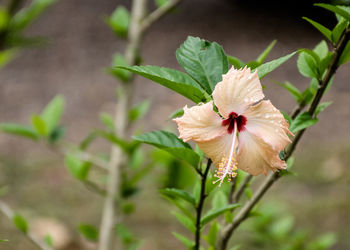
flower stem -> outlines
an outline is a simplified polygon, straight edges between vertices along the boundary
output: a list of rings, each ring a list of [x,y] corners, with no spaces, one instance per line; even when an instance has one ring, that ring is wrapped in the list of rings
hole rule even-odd
[[[266,192],[272,185],[275,182],[280,178],[279,172],[275,172],[270,174],[265,180],[254,194],[251,200],[248,201],[238,213],[232,223],[226,226],[223,230],[220,239],[218,240],[217,249],[223,250],[227,249],[228,243],[229,240],[235,230],[248,216],[250,212],[254,207],[257,202],[263,197]],[[312,116],[314,116],[316,110],[329,84],[331,79],[335,73],[338,67],[338,63],[347,43],[350,39],[350,29],[349,25],[345,31],[344,31],[335,47],[332,59],[329,65],[325,76],[320,82],[319,87],[313,100],[307,112]],[[284,161],[288,159],[293,153],[297,145],[300,140],[306,129],[303,129],[297,133],[292,143],[288,148],[285,153]]]
[[[207,165],[202,175],[201,176],[201,182],[200,199],[198,204],[196,208],[196,215],[197,213],[196,222],[195,241],[195,243],[194,250],[199,250],[200,248],[200,240],[201,222],[201,218],[204,202],[207,196],[205,192],[206,182],[209,170],[212,163],[211,159],[208,159]]]

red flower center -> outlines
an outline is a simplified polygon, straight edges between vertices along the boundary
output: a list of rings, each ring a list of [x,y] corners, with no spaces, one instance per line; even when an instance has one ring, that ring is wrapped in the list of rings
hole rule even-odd
[[[222,121],[222,126],[228,126],[227,130],[229,134],[232,134],[234,127],[235,121],[236,123],[238,132],[242,131],[246,128],[245,127],[247,121],[246,117],[242,115],[238,115],[237,113],[233,112],[231,112],[228,118]]]

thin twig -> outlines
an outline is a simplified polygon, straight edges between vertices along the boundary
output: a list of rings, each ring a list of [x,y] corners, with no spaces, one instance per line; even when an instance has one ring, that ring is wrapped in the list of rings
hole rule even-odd
[[[245,189],[252,179],[253,177],[252,175],[248,174],[244,179],[242,183],[238,189],[237,192],[235,192],[233,196],[232,203],[234,204],[238,202]]]
[[[141,31],[143,32],[147,30],[151,25],[162,17],[177,5],[183,0],[171,0],[151,13],[146,17],[142,20],[141,27]]]
[[[228,200],[229,200],[229,204],[232,204],[233,202],[233,198],[236,188],[237,182],[237,178],[234,178],[232,183],[231,186],[229,195]]]
[[[272,185],[275,182],[280,178],[280,174],[277,172],[270,174],[265,180],[255,193],[252,198],[244,206],[238,213],[232,223],[224,228],[221,236],[218,242],[217,249],[224,250],[227,248],[228,242],[234,231],[248,216],[250,212],[258,201],[261,199],[266,192]],[[350,29],[349,27],[344,31],[335,48],[333,56],[328,68],[325,76],[322,80],[314,98],[309,109],[308,108],[308,112],[312,117],[315,112],[317,107],[320,102],[331,79],[335,73],[339,65],[338,64],[340,57],[344,50],[346,45],[350,38]],[[284,160],[288,160],[288,159],[293,153],[299,141],[306,129],[303,129],[297,133],[292,143],[286,151],[285,155]]]
[[[39,239],[29,230],[27,230],[29,231],[23,234],[35,245],[40,249],[45,250],[53,250],[53,248],[49,247],[49,246]],[[0,209],[1,213],[5,215],[8,219],[12,221],[15,214],[15,212],[11,209],[9,205],[3,201],[0,201]]]
[[[200,242],[201,222],[201,218],[204,202],[207,196],[207,195],[205,192],[206,183],[207,177],[210,167],[212,163],[211,159],[208,159],[207,165],[203,173],[203,175],[201,175],[201,182],[200,199],[197,207],[196,208],[196,215],[197,213],[196,222],[195,241],[195,243],[194,250],[199,250],[200,248]]]

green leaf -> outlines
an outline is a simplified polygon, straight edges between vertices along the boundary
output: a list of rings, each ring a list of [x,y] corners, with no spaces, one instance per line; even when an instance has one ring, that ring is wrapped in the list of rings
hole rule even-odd
[[[263,64],[256,68],[257,72],[260,79],[262,78],[280,66],[288,60],[293,56],[294,56],[296,52],[294,52],[285,56],[274,60]]]
[[[219,230],[219,225],[215,220],[211,225],[209,229],[208,234],[207,236],[204,236],[205,240],[207,241],[209,245],[215,247],[217,238],[217,234]]]
[[[112,116],[110,114],[102,112],[101,114],[100,112],[100,120],[109,130],[114,131],[115,127],[114,121]]]
[[[247,186],[244,191],[245,194],[248,199],[251,199],[253,195],[252,190],[249,186]]]
[[[302,99],[302,93],[300,92],[298,88],[297,88],[291,83],[287,81],[284,83],[276,83],[287,90],[295,99],[299,104]]]
[[[228,203],[227,196],[223,190],[219,189],[215,194],[212,201],[212,206],[213,210],[216,210],[227,205]]]
[[[120,239],[121,239],[124,244],[129,244],[135,241],[134,236],[130,230],[124,225],[120,223],[117,223],[115,229],[116,233]]]
[[[15,58],[17,54],[17,50],[13,49],[6,49],[8,50],[0,51],[0,69],[6,65],[13,59]]]
[[[166,195],[163,195],[161,196],[175,205],[177,207],[186,215],[190,218],[194,219],[193,215],[191,213],[187,208],[183,206],[179,200],[175,199],[173,198],[175,197],[170,197]]]
[[[120,6],[116,8],[116,10],[112,13],[111,17],[106,19],[106,20],[109,25],[118,36],[123,37],[123,38],[127,36],[130,20],[130,16],[129,12],[125,7],[121,6]]]
[[[87,239],[94,242],[97,242],[99,237],[97,228],[91,225],[87,224],[80,224],[78,228],[79,232]]]
[[[340,57],[338,64],[339,65],[340,65],[344,64],[350,60],[350,43],[349,41],[346,45],[346,46],[343,52]]]
[[[122,67],[120,68],[125,69],[142,76],[147,78],[168,88],[182,95],[195,102],[195,103],[204,102],[206,99],[205,91],[204,91],[199,84],[186,74],[182,72],[172,69],[154,66],[133,66],[131,67]]]
[[[303,17],[303,19],[307,21],[311,24],[323,34],[328,40],[332,41],[332,36],[331,38],[332,33],[331,30],[330,30],[324,26],[306,17]]]
[[[309,54],[305,52],[301,52],[299,55],[297,62],[297,64],[299,71],[303,76],[308,77],[314,78],[318,78],[317,68],[317,64],[315,59]]]
[[[194,206],[196,205],[196,202],[194,197],[189,193],[185,191],[179,189],[173,188],[168,188],[160,190],[161,193],[166,196],[172,198],[170,197],[174,197],[179,198],[188,202]]]
[[[290,116],[285,112],[284,111],[280,111],[283,115],[286,121],[287,119],[289,125],[290,123],[291,125],[292,120]]]
[[[196,229],[194,222],[195,221],[185,215],[178,212],[172,212],[172,214],[176,217],[178,221],[182,224],[193,233],[195,233]]]
[[[40,116],[45,123],[46,125],[47,130],[47,134],[51,134],[59,124],[64,108],[64,99],[61,95],[57,95],[45,108]]]
[[[142,118],[148,111],[151,103],[149,100],[145,100],[136,105],[131,109],[129,111],[129,121],[131,121],[132,122]]]
[[[294,217],[290,215],[281,218],[275,222],[273,224],[271,227],[271,234],[279,238],[286,237],[289,235],[293,227],[294,223]]]
[[[221,46],[214,42],[212,43],[201,39],[196,37],[189,36],[176,52],[176,57],[179,63],[188,74],[193,78],[205,89],[207,93],[211,94],[215,87],[217,83],[221,81],[223,74],[227,73],[228,69],[228,60]]]
[[[326,250],[331,248],[337,241],[337,235],[334,233],[327,233],[320,236],[315,240],[310,243],[308,249],[315,250]]]
[[[156,131],[152,132],[132,137],[134,140],[152,145],[164,150],[176,157],[187,162],[196,168],[198,165],[200,156],[195,152],[194,152],[189,144],[184,142],[180,139],[174,134],[169,132],[163,131]]]
[[[264,62],[266,58],[273,48],[277,41],[278,40],[273,40],[268,46],[259,56],[256,60],[258,64],[259,65],[260,65]]]
[[[45,235],[44,240],[45,244],[50,247],[53,248],[53,239],[51,235]]]
[[[79,180],[86,180],[91,166],[91,163],[87,162],[84,162],[77,157],[72,154],[67,154],[65,158],[65,164],[72,175]]]
[[[9,21],[10,20],[10,16],[6,8],[2,7],[1,5],[0,7],[0,30],[2,31],[6,29]]]
[[[169,119],[172,119],[183,116],[184,112],[183,108],[182,108],[175,110],[169,117]]]
[[[47,135],[47,129],[46,124],[43,119],[39,116],[35,114],[33,116],[32,114],[31,121],[34,128],[38,134],[43,136]]]
[[[10,27],[9,29],[13,31],[18,31],[22,30],[30,25],[36,19],[49,7],[54,3],[57,1],[53,0],[34,0],[27,8],[23,8],[15,14],[10,23]]]
[[[338,23],[333,30],[331,35],[333,43],[336,44],[338,41],[341,35],[348,25],[348,21],[342,20],[344,21],[339,21]]]
[[[246,64],[238,58],[233,56],[227,56],[228,62],[232,65],[237,69],[244,68]]]
[[[250,61],[252,62],[248,62],[247,65],[248,68],[253,69],[257,68],[257,67],[261,65],[256,61]]]
[[[127,67],[131,66],[129,64],[126,60],[124,56],[119,53],[115,53],[113,57],[112,67],[107,69],[107,72],[111,74],[123,82],[125,82],[125,83],[129,81],[132,74],[128,71],[120,67]]]
[[[202,217],[201,222],[201,226],[203,226],[219,216],[227,211],[230,211],[240,206],[240,204],[232,204],[210,211],[205,215]]]
[[[311,126],[317,123],[318,119],[316,118],[312,118],[310,114],[308,112],[304,112],[300,114],[293,120],[293,121],[289,128],[292,133],[296,133],[298,131],[302,130]]]
[[[194,247],[195,243],[191,240],[184,236],[178,233],[174,232],[171,233],[181,242],[189,249],[192,249]]]
[[[324,102],[318,105],[317,109],[316,107],[315,116],[316,116],[323,111],[334,102],[330,101],[328,102]]]
[[[344,9],[337,6],[331,5],[330,4],[316,3],[315,6],[321,7],[333,12],[341,16],[347,20],[350,21],[350,13]]]
[[[163,6],[169,2],[169,0],[155,0],[156,5],[158,8]]]
[[[25,218],[18,214],[15,214],[12,219],[14,224],[17,228],[18,229],[22,232],[26,234],[28,231],[28,227],[29,229],[27,221],[26,222]]]
[[[317,44],[313,51],[316,53],[321,60],[325,58],[326,57],[327,57],[329,51],[328,46],[326,42],[327,41],[322,40],[319,44]]]
[[[0,242],[8,242],[10,240],[6,239],[0,239]]]
[[[1,124],[0,125],[0,131],[11,134],[19,136],[28,138],[33,140],[37,140],[38,139],[38,135],[31,127],[23,125],[11,123],[3,123]]]

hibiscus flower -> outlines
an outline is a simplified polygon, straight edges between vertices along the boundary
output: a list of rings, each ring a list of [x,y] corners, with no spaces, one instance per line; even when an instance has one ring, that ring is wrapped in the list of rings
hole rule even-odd
[[[279,158],[279,152],[285,148],[285,146],[291,142],[287,134],[293,135],[288,128],[288,124],[281,113],[273,106],[269,100],[263,100],[264,96],[259,78],[256,71],[252,74],[249,68],[237,70],[232,67],[227,74],[223,75],[222,81],[217,84],[213,92],[213,101],[188,108],[186,105],[184,108],[184,116],[174,119],[178,126],[179,136],[185,142],[191,140],[195,141],[203,152],[207,154],[217,168],[216,175],[221,184],[227,176],[229,180],[237,175],[235,171],[238,168],[253,175],[267,174],[269,170],[276,171],[280,169],[285,169],[286,163]],[[214,112],[214,103],[217,108],[218,112]]]

